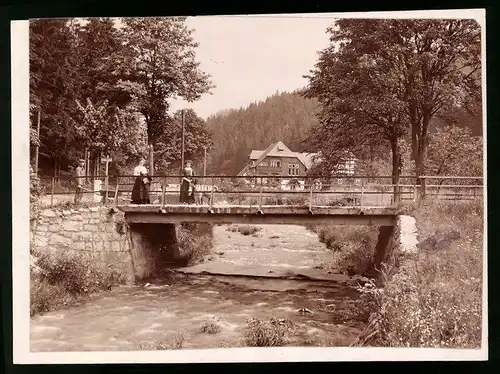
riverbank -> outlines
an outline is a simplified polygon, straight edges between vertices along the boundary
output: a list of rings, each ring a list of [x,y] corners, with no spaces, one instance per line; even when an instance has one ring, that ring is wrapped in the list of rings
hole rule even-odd
[[[395,265],[384,277],[383,290],[373,285],[364,288],[361,300],[373,306],[369,325],[355,345],[400,347],[457,348],[477,349],[481,347],[482,330],[483,236],[484,219],[482,202],[442,202],[430,201],[413,209],[411,213],[416,219],[418,229],[419,251],[414,255],[396,254]]]

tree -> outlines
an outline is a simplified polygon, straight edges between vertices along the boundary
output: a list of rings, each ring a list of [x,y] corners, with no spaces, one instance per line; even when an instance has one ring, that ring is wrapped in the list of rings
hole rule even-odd
[[[173,98],[180,97],[190,102],[199,99],[203,93],[208,93],[213,86],[210,81],[210,76],[199,69],[199,63],[195,61],[195,49],[197,45],[192,36],[192,30],[188,29],[183,18],[151,18],[127,18],[123,19],[124,26],[121,30],[124,42],[115,73],[122,78],[119,86],[130,94],[134,101],[137,109],[144,117],[147,127],[147,134],[149,149],[149,160],[150,170],[154,170],[154,160],[153,156],[155,143],[168,124],[167,114],[169,107],[168,100]]]
[[[78,144],[74,140],[73,117],[76,110],[74,103],[81,80],[75,68],[78,64],[77,55],[75,48],[75,29],[69,21],[65,19],[30,20],[30,103],[38,109],[32,111],[32,116],[36,116],[39,109],[41,114],[40,139],[41,145],[39,154],[55,161],[55,167],[62,161],[70,159],[78,150]]]
[[[408,117],[404,109],[404,105],[397,95],[398,86],[385,61],[372,55],[355,43],[349,43],[349,36],[342,30],[332,32],[331,43],[341,43],[338,48],[333,44],[321,52],[318,63],[310,76],[304,76],[309,79],[309,85],[303,94],[307,97],[316,97],[320,103],[319,124],[308,140],[311,147],[321,152],[322,161],[318,169],[329,172],[335,171],[346,162],[351,153],[358,156],[366,153],[366,149],[373,149],[374,143],[384,143],[390,147],[392,155],[392,184],[398,185],[402,166],[400,142],[408,123]]]
[[[166,170],[168,165],[179,163],[181,159],[182,129],[182,112],[180,109],[169,119],[168,126],[163,127],[163,132],[157,137],[155,151],[155,158],[157,161],[158,169]],[[185,160],[190,159],[194,161],[201,159],[203,157],[205,148],[209,152],[213,145],[211,132],[206,123],[202,118],[198,117],[194,110],[188,109],[184,112],[185,132]]]
[[[123,45],[123,39],[113,20],[109,18],[90,18],[85,20],[87,22],[77,30],[78,68],[79,73],[82,78],[79,90],[79,97],[84,101],[89,98],[93,103],[99,105],[105,100],[111,105],[116,105],[122,108],[131,102],[128,94],[119,88],[118,84],[119,78],[114,72],[116,69],[116,64]]]
[[[130,142],[130,134],[137,126],[136,120],[134,113],[108,104],[107,100],[98,106],[94,105],[90,99],[87,99],[87,105],[83,106],[77,100],[76,103],[82,115],[82,119],[81,124],[77,125],[76,130],[81,140],[86,144],[99,151],[108,153],[111,151],[115,151],[125,146],[126,143]]]
[[[462,105],[470,98],[476,103],[481,94],[480,85],[480,28],[476,21],[468,20],[388,20],[366,19],[343,19],[336,22],[335,27],[329,28],[332,43],[339,43],[339,49],[348,49],[358,57],[367,56],[385,69],[385,75],[394,85],[394,99],[401,103],[408,116],[411,134],[412,152],[417,178],[425,172],[430,122],[434,116]]]
[[[482,156],[483,150],[482,138],[477,136],[473,136],[469,129],[456,126],[446,126],[441,128],[437,128],[431,135],[429,139],[428,158],[428,169],[430,174],[435,176],[446,175],[477,176],[482,176],[483,172],[483,160]]]

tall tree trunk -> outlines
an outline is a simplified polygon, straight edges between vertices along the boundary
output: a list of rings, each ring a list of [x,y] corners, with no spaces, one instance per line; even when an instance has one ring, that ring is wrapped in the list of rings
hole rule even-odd
[[[400,189],[399,185],[402,166],[402,161],[401,150],[399,142],[397,137],[395,137],[390,139],[392,155],[392,184],[394,185],[393,189],[394,197],[394,202],[399,203],[401,200]]]
[[[418,155],[417,159],[416,166],[418,181],[420,185],[420,199],[423,200],[425,199],[426,191],[426,182],[425,178],[421,178],[425,173],[427,157],[428,141],[428,130],[430,122],[431,117],[428,113],[428,111],[424,111],[418,145]]]
[[[152,141],[152,139],[149,143],[148,150],[148,155],[149,169],[149,173],[150,175],[154,175],[154,147]]]

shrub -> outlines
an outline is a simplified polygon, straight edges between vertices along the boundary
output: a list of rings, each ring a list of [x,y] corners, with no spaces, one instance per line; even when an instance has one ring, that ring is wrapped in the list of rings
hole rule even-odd
[[[45,279],[36,274],[32,274],[30,278],[30,316],[51,311],[52,310],[72,304],[75,300],[75,297],[67,292],[61,284],[52,285]]]
[[[247,327],[244,334],[244,340],[246,345],[252,347],[262,347],[283,346],[287,344],[293,331],[293,324],[289,321],[279,320],[273,317],[268,321],[262,321],[257,318],[253,318],[247,321]]]
[[[253,226],[247,225],[243,225],[245,226],[239,226],[238,228],[238,232],[242,233],[241,234],[246,236],[255,234],[256,233],[261,230],[261,228]]]
[[[30,165],[30,218],[32,219],[36,218],[39,212],[40,208],[40,199],[43,193],[43,187],[39,177]]]
[[[358,345],[375,344],[383,346],[402,347],[465,348],[479,348],[481,344],[482,320],[482,259],[483,241],[482,234],[483,218],[481,205],[476,203],[439,203],[433,202],[422,205],[414,211],[421,239],[437,230],[459,229],[462,236],[446,248],[433,252],[423,252],[402,262],[398,271],[384,282],[384,289],[362,289],[363,293],[372,299],[376,307],[367,329],[356,343]]]
[[[262,228],[248,225],[231,225],[226,228],[226,231],[233,232],[238,232],[245,236],[252,235],[256,234],[258,232],[262,230],[260,229]]]
[[[221,331],[221,327],[214,321],[211,320],[204,322],[201,327],[200,330],[202,333],[215,334],[220,332]]]
[[[206,257],[212,254],[213,242],[213,229],[212,225],[203,223],[197,224],[184,224],[177,228],[177,239],[181,255],[181,262],[187,266],[191,266],[204,261]]]
[[[370,270],[373,264],[374,254],[378,238],[378,228],[367,226],[347,226],[343,227],[335,226],[308,226],[308,229],[318,234],[319,240],[334,252],[332,259],[331,267],[342,273],[351,275],[356,274],[364,275]]]
[[[125,283],[126,279],[122,272],[96,259],[90,259],[73,252],[55,252],[46,254],[34,253],[37,260],[37,272],[32,270],[30,280],[30,314],[34,315],[67,306],[87,295],[112,288],[114,286]]]
[[[182,349],[185,339],[185,333],[180,333],[168,337],[164,340],[155,343],[151,342],[143,343],[139,343],[138,346],[139,350],[161,350],[178,349]]]

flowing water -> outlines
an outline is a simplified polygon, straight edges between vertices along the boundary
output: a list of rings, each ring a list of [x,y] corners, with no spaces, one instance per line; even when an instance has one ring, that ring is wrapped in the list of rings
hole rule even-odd
[[[182,340],[182,348],[207,348],[244,346],[243,336],[249,318],[268,320],[272,317],[293,322],[294,333],[287,345],[294,346],[312,345],[319,346],[348,345],[359,333],[364,325],[355,322],[343,323],[332,310],[341,311],[357,294],[345,282],[348,278],[329,273],[327,263],[332,254],[318,241],[317,236],[300,226],[264,225],[255,235],[244,235],[225,226],[214,226],[214,256],[203,263],[189,268],[179,269],[162,279],[156,279],[149,284],[121,287],[93,296],[83,304],[33,317],[31,321],[31,351],[100,351],[150,349],[161,347],[173,348],[172,342]],[[202,332],[201,325],[211,320],[220,327],[220,331],[213,334]]]

